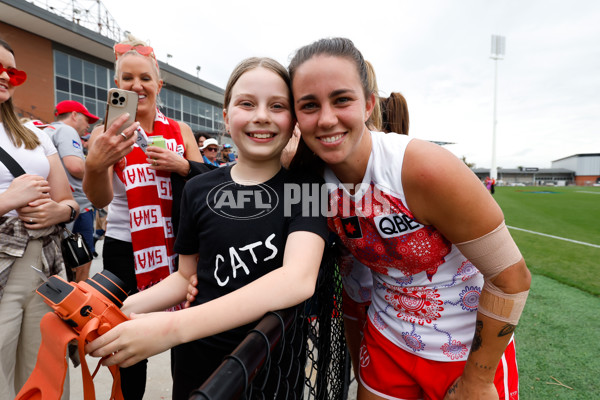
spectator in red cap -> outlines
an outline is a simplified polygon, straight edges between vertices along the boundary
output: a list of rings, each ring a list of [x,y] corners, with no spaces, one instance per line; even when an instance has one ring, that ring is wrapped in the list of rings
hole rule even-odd
[[[73,231],[81,233],[91,251],[95,251],[93,238],[94,230],[94,214],[92,204],[87,198],[82,188],[82,182],[85,164],[84,148],[81,138],[86,135],[90,125],[98,121],[98,117],[90,113],[85,106],[76,101],[68,100],[57,103],[55,112],[56,122],[52,123],[44,130],[50,137],[57,150],[68,177],[69,183],[72,189],[74,198],[80,206],[80,213],[76,220],[67,227]],[[92,261],[77,268],[73,272],[73,278],[76,282],[88,279]]]
[[[90,124],[85,128],[86,132],[90,125],[94,124],[100,118],[90,113],[86,107],[82,104],[76,101],[72,100],[67,100],[61,102],[56,105],[55,116],[58,117],[57,120],[61,120],[65,118],[65,114],[71,114],[75,113],[80,114],[86,117],[86,121]]]

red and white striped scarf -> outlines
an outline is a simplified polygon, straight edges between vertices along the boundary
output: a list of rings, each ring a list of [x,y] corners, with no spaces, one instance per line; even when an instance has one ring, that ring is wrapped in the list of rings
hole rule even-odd
[[[131,234],[138,290],[143,290],[157,283],[174,271],[176,255],[173,250],[175,232],[174,232],[171,218],[172,208],[172,191],[170,173],[149,168],[144,151],[136,144],[131,152],[117,163],[114,168],[117,175],[125,185],[129,212]],[[178,123],[171,119],[167,118],[157,109],[152,134],[147,134],[139,127],[138,135],[154,136],[159,135],[164,137],[169,150],[175,152],[183,157],[185,153],[182,135]]]

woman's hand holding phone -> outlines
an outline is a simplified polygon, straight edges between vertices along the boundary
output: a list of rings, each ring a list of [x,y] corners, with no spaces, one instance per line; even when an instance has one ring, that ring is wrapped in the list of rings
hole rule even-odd
[[[94,129],[90,138],[88,149],[88,155],[86,159],[86,168],[99,169],[105,169],[112,166],[125,156],[131,152],[136,141],[137,135],[136,131],[139,126],[139,122],[134,122],[123,130],[123,127],[130,116],[126,113],[116,118],[106,131],[102,125]]]

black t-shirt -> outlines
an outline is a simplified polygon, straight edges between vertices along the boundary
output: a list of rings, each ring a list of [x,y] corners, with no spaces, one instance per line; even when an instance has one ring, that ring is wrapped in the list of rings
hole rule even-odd
[[[231,166],[220,168],[193,178],[185,186],[182,198],[180,224],[174,249],[182,255],[199,254],[197,268],[199,293],[193,305],[202,304],[231,292],[282,266],[284,251],[288,235],[296,231],[312,231],[325,239],[329,236],[325,217],[314,212],[314,205],[307,207],[307,203],[299,200],[299,188],[309,183],[312,189],[320,187],[315,181],[310,181],[308,177],[295,175],[282,168],[274,177],[264,183],[248,186],[235,183],[231,177]],[[207,344],[229,349],[241,340],[252,326],[248,325],[202,340]]]

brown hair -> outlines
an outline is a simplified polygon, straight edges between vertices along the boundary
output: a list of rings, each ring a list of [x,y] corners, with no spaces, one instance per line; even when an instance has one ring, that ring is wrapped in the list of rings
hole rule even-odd
[[[408,135],[409,131],[409,114],[406,100],[402,94],[397,92],[392,92],[387,99],[382,99],[383,123],[382,128],[384,132],[393,132],[401,134]]]
[[[239,79],[245,72],[261,67],[270,70],[282,78],[288,88],[290,106],[293,119],[295,117],[291,89],[291,83],[289,74],[285,67],[275,60],[267,57],[250,57],[240,62],[234,69],[230,76],[225,89],[223,107],[227,109],[231,100],[232,93],[232,89]]]
[[[326,38],[318,40],[297,50],[290,63],[288,68],[290,75],[291,81],[293,81],[296,70],[305,62],[316,56],[321,55],[346,58],[352,62],[356,67],[363,89],[366,98],[368,98],[372,92],[369,80],[369,74],[367,65],[360,51],[356,48],[351,40],[346,38],[337,37],[335,38]]]
[[[297,70],[302,64],[316,56],[321,55],[345,58],[352,62],[356,68],[366,100],[373,94],[378,95],[373,90],[373,86],[369,79],[369,68],[362,55],[351,40],[346,38],[337,37],[335,38],[326,38],[318,40],[297,50],[288,67],[292,83]],[[325,164],[306,144],[301,137],[295,154],[289,169],[305,171],[322,176]]]
[[[369,86],[369,91],[375,95],[375,101],[373,110],[369,118],[366,123],[368,128],[372,130],[382,131],[382,109],[380,103],[378,92],[379,92],[376,77],[375,71],[373,65],[369,61],[365,60],[365,63],[367,67]]]
[[[34,149],[40,145],[40,141],[36,134],[22,125],[18,117],[15,112],[11,97],[0,104],[0,117],[5,129],[7,135],[10,141],[17,147],[24,145],[25,149],[31,150]],[[1,39],[0,40],[0,45],[14,56],[14,51],[8,43]]]

